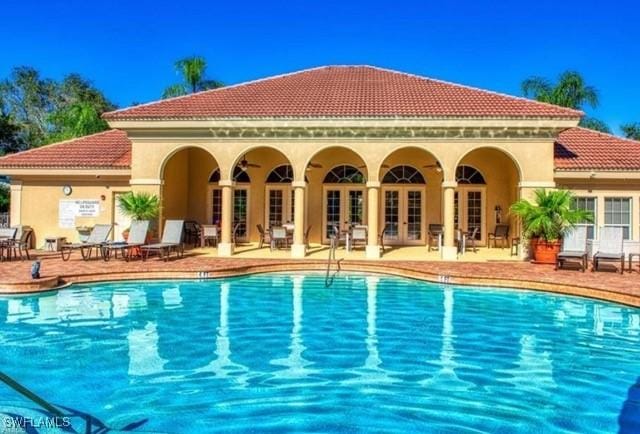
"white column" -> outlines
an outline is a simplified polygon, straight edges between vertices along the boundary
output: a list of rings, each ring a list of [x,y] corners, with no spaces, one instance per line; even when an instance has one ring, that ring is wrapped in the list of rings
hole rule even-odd
[[[458,184],[454,181],[445,181],[442,183],[443,193],[443,202],[444,214],[443,212],[444,236],[443,245],[441,248],[441,259],[451,261],[457,260],[457,250],[454,243],[455,221],[455,208],[454,201],[455,189]]]
[[[229,257],[233,255],[234,249],[234,245],[232,241],[233,219],[233,190],[236,183],[230,180],[221,180],[218,185],[222,187],[221,222],[221,240],[218,244],[218,256],[225,257]]]
[[[22,181],[12,179],[10,186],[10,225],[13,226],[22,224],[21,219],[22,197]]]
[[[294,190],[294,235],[293,244],[291,250],[291,256],[294,258],[304,258],[306,255],[306,246],[304,238],[305,224],[305,194],[306,182],[302,181],[295,181],[291,183]]]
[[[367,213],[368,217],[368,237],[366,249],[366,257],[369,259],[377,259],[381,257],[380,247],[378,243],[379,225],[379,198],[380,182],[376,181],[367,181],[368,209]]]

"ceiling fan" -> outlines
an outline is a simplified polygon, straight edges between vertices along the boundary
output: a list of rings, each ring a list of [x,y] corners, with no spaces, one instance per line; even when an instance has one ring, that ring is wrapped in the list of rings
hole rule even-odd
[[[425,165],[424,164],[423,168],[431,169],[435,169],[438,172],[442,172],[442,167],[439,161],[438,160],[435,164]]]
[[[241,170],[246,171],[249,167],[256,168],[260,168],[261,166],[257,164],[251,163],[246,159],[246,153],[243,157],[243,159],[239,162],[238,167],[240,167]]]
[[[307,169],[308,170],[310,170],[312,168],[322,168],[323,166],[321,164],[312,162],[309,162]]]

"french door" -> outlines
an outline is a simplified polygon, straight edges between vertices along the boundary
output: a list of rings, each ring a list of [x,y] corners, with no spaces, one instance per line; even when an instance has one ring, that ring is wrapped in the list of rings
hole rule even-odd
[[[293,222],[294,216],[294,198],[293,189],[289,186],[278,185],[274,186],[267,185],[265,198],[265,229],[275,226],[280,226],[285,223]]]
[[[341,230],[347,229],[348,225],[362,224],[366,224],[366,196],[364,187],[344,186],[333,186],[329,185],[324,187],[323,192],[323,242],[328,243],[333,232],[333,226],[337,227]]]
[[[236,233],[236,240],[243,242],[248,241],[249,233],[249,186],[235,186],[233,193],[232,203],[233,211],[233,215],[232,230],[238,226]],[[222,215],[222,188],[217,186],[211,186],[209,190],[208,199],[208,206],[207,219],[210,224],[221,225]]]
[[[474,229],[479,228],[475,239],[481,244],[486,244],[486,230],[485,217],[486,213],[485,206],[485,200],[486,192],[484,188],[459,188],[456,191],[454,197],[454,213],[455,227],[471,234]]]
[[[425,193],[424,188],[418,187],[384,187],[382,190],[382,221],[385,228],[386,226],[385,239],[385,243],[403,245],[416,245],[425,243],[425,211],[424,197]]]

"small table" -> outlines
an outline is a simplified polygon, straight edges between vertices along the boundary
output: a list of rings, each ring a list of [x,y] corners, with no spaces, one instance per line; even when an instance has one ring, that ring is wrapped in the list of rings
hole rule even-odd
[[[628,269],[630,273],[632,270],[632,262],[634,257],[638,258],[640,262],[640,253],[629,253],[628,255],[629,267]]]
[[[66,237],[45,237],[45,250],[57,252],[61,250],[61,246],[65,243],[66,243]]]

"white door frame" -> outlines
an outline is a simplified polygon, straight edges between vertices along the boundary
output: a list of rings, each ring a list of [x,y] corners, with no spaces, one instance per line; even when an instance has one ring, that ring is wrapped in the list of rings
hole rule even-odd
[[[458,195],[458,222],[459,228],[466,231],[468,222],[468,193],[474,191],[481,192],[481,239],[477,241],[479,245],[486,245],[487,241],[487,219],[486,204],[487,196],[486,192],[487,190],[486,185],[474,184],[459,184],[455,191]]]
[[[323,243],[329,243],[330,240],[326,237],[327,217],[327,192],[336,190],[340,192],[340,229],[344,229],[344,222],[349,220],[349,191],[361,191],[363,202],[362,204],[363,224],[367,225],[367,195],[366,186],[363,184],[323,184],[322,203],[322,224],[321,233]]]

